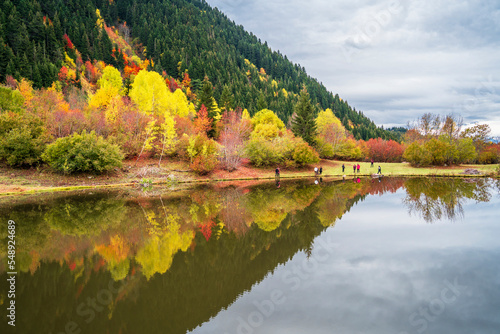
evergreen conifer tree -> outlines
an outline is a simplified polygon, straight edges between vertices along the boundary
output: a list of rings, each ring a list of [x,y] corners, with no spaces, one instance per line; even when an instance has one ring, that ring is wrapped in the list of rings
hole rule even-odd
[[[258,98],[257,103],[257,111],[258,111],[269,108],[265,98],[264,94],[261,92]]]
[[[233,103],[234,103],[234,99],[228,86],[226,85],[224,85],[224,86],[220,100],[220,107],[224,110],[228,111],[233,109],[234,108]]]
[[[295,107],[295,114],[292,120],[292,130],[295,135],[301,137],[308,143],[312,146],[314,143],[314,138],[316,135],[316,125],[315,120],[314,109],[311,103],[310,97],[305,87],[304,87],[300,93],[299,100]]]
[[[35,63],[33,66],[33,76],[32,74],[33,81],[33,85],[34,87],[39,89],[43,87],[43,84],[39,70],[38,64]]]
[[[201,88],[198,93],[198,102],[196,108],[197,112],[201,109],[202,105],[205,105],[206,109],[207,109],[208,117],[213,119],[215,115],[214,116],[215,110],[215,106],[213,102],[213,88],[212,84],[209,80],[205,75]]]

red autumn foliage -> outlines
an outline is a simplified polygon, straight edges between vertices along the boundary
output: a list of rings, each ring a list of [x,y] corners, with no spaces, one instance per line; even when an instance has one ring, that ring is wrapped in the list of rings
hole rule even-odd
[[[176,91],[174,90],[180,89],[180,88],[177,82],[172,78],[169,79],[171,80],[167,80],[167,84],[169,88],[172,93]]]
[[[368,193],[372,195],[380,195],[388,192],[393,193],[394,193],[399,189],[403,187],[406,181],[404,179],[394,178],[388,178],[383,180],[385,181],[383,182],[379,182],[379,179],[372,179],[371,182],[370,186],[367,190]]]
[[[137,156],[140,152],[145,139],[144,129],[146,128],[147,124],[150,120],[150,117],[139,111],[135,105],[131,102],[127,101],[121,110],[121,113],[114,124],[108,125],[110,134],[114,136],[127,157]]]
[[[10,88],[12,89],[16,89],[18,84],[17,80],[11,75],[7,75],[6,77],[6,81],[5,85]]]
[[[76,267],[76,263],[73,261],[69,263],[69,268],[72,272]]]
[[[483,164],[494,164],[499,162],[500,160],[500,143],[496,143],[498,144],[490,144],[483,148],[479,154],[478,161]]]
[[[86,121],[88,128],[93,130],[99,135],[106,137],[110,134],[110,130],[106,123],[105,111],[104,111],[100,109],[94,109],[88,113],[93,116],[87,118]]]
[[[85,125],[85,117],[82,111],[78,110],[71,110],[68,112],[63,112],[59,111],[55,113],[54,118],[57,125],[56,134],[58,138],[68,136],[76,132],[80,132],[84,129]]]
[[[387,141],[380,138],[375,139],[371,139],[366,142],[369,152],[369,157],[375,161],[382,162],[402,162],[402,156],[404,152],[404,148],[401,144],[396,142],[392,140]]]
[[[85,74],[88,81],[93,84],[96,84],[98,79],[97,71],[93,64],[89,61],[86,61],[85,64]]]
[[[69,49],[73,49],[74,47],[74,46],[68,35],[66,33],[63,35],[63,39],[65,43],[65,47],[67,47]]]
[[[215,222],[211,221],[207,223],[199,226],[202,233],[207,241],[210,239],[212,233],[212,229],[215,225],[216,226]]]

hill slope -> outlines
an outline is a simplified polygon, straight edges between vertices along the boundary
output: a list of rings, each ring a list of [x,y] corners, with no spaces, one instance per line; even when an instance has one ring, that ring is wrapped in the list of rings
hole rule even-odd
[[[350,106],[338,96],[334,95],[315,79],[308,76],[304,68],[288,60],[286,56],[271,50],[267,44],[237,25],[216,9],[212,9],[204,0],[46,0],[40,3],[34,0],[12,1],[6,0],[0,6],[0,80],[4,81],[7,74],[17,77],[26,77],[33,81],[35,87],[47,87],[55,80],[66,55],[77,60],[67,43],[72,43],[79,50],[83,63],[87,60],[102,60],[122,70],[121,57],[113,52],[114,45],[100,24],[101,18],[109,24],[117,26],[139,55],[153,60],[153,69],[179,79],[187,70],[195,86],[207,75],[214,85],[214,96],[220,105],[239,106],[248,109],[251,115],[265,107],[274,111],[287,124],[301,88],[306,86],[313,102],[319,109],[331,108],[347,128],[357,138],[367,139],[376,137],[393,138],[393,134],[375,126],[373,122]]]

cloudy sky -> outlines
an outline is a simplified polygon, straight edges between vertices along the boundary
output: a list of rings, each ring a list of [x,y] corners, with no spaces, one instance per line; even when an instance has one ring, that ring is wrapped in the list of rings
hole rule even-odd
[[[403,125],[427,112],[445,115],[453,113],[463,116],[465,123],[488,123],[492,129],[492,135],[500,136],[500,0],[446,1],[442,0],[424,1],[384,0],[206,0],[211,6],[217,7],[231,19],[269,44],[271,48],[285,54],[290,60],[303,66],[310,75],[318,79],[331,91],[338,94],[352,106],[362,111],[376,123],[383,126]]]

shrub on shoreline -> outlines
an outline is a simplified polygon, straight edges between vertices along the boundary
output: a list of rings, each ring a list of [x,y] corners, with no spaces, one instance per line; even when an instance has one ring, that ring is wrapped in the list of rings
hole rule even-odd
[[[84,131],[80,134],[76,133],[70,136],[57,139],[54,143],[48,145],[42,156],[43,160],[49,164],[54,170],[68,174],[82,172],[102,173],[116,167],[120,167],[123,159],[123,155],[118,146],[111,143],[98,135],[93,131],[89,133]]]
[[[20,114],[9,112],[0,115],[0,160],[4,160],[8,165],[13,167],[18,166],[31,166],[39,163],[47,142],[49,141],[50,137],[45,130],[41,121],[35,117],[25,114]]]

